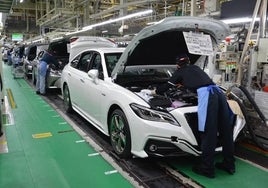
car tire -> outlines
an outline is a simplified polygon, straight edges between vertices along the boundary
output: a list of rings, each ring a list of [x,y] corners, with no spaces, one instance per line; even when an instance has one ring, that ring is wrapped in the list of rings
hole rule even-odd
[[[65,85],[63,89],[63,101],[65,112],[70,113],[73,111],[71,103],[70,93],[69,90],[68,85]]]
[[[130,158],[131,154],[131,138],[129,126],[127,119],[124,113],[119,109],[117,109],[113,111],[109,119],[109,126],[110,138],[111,144],[115,152],[119,157],[124,158]]]

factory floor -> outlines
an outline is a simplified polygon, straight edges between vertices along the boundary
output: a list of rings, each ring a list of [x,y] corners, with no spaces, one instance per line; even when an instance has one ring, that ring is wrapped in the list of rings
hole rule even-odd
[[[87,143],[83,137],[79,134],[40,96],[35,94],[35,92],[22,78],[14,79],[9,66],[3,64],[4,85],[5,101],[3,115],[2,114],[4,135],[0,139],[0,187],[13,188],[66,188],[71,187],[75,188],[96,187],[100,188],[105,187],[111,187],[122,188],[133,187],[133,185],[127,180],[91,146]]]

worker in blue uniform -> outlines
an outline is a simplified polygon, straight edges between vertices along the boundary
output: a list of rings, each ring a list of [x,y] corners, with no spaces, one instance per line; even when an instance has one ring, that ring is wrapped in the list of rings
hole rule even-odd
[[[225,171],[231,174],[235,173],[234,145],[233,140],[233,114],[228,105],[226,97],[219,88],[201,68],[195,65],[190,64],[190,59],[185,53],[176,58],[177,69],[167,83],[164,84],[157,87],[151,94],[163,94],[171,87],[178,86],[182,86],[198,94],[198,129],[200,133],[201,141],[201,148],[202,152],[201,159],[201,163],[193,167],[193,171],[198,174],[211,178],[215,178],[215,166],[220,169]],[[217,133],[222,140],[223,150],[223,161],[214,165],[214,158],[217,141]]]
[[[48,66],[50,66],[52,64],[56,66],[56,67],[60,67],[60,63],[61,64],[54,56],[55,54],[56,53],[50,50],[51,51],[46,51],[43,56],[40,60],[37,69],[37,76],[36,89],[36,93],[38,94],[45,95],[46,93],[46,79],[48,71]]]

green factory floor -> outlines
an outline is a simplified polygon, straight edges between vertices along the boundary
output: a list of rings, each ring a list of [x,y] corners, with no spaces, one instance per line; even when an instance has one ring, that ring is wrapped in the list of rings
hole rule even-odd
[[[212,179],[199,175],[195,174],[192,170],[192,164],[194,160],[195,162],[195,157],[182,157],[179,159],[173,160],[169,160],[167,163],[174,169],[182,173],[186,176],[191,178],[195,182],[199,185],[206,188],[268,188],[268,169],[265,169],[238,158],[236,158],[236,172],[233,176],[224,171],[215,168],[215,173],[216,177]],[[217,154],[216,161],[221,161],[221,154]]]
[[[46,103],[41,96],[35,94],[35,92],[27,83],[23,78],[18,79],[14,79],[11,73],[11,67],[3,64],[4,84],[4,90],[7,97],[12,114],[4,114],[3,119],[4,123],[3,128],[5,135],[1,138],[0,147],[8,146],[1,154],[0,152],[0,188],[83,188],[87,187],[106,188],[122,188],[133,187],[133,185],[126,179],[110,164],[89,145],[51,106]]]
[[[0,140],[0,151],[0,188],[83,188],[87,187],[94,188],[126,188],[134,186],[110,164],[74,130],[72,126],[65,121],[41,96],[35,94],[35,92],[24,79],[14,79],[11,73],[11,67],[3,64],[4,80],[4,89],[8,104],[10,105],[6,107],[6,112],[12,112],[3,114],[4,128],[5,135]],[[175,170],[180,172],[187,176],[202,187],[211,188],[256,188],[266,188],[268,184],[268,170],[254,165],[237,158],[236,163],[237,173],[231,175],[216,169],[216,179],[211,179],[195,174],[191,170],[195,157],[180,157],[173,160],[169,159],[167,164]]]

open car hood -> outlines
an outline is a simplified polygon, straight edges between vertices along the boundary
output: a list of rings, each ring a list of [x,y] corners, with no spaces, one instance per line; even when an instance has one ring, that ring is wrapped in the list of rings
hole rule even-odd
[[[196,61],[200,56],[189,53],[184,37],[183,32],[196,32],[205,34],[210,35],[213,45],[217,44],[218,42],[223,40],[226,36],[230,34],[230,30],[228,26],[224,23],[220,21],[212,19],[199,17],[191,17],[185,16],[181,17],[177,17],[168,17],[154,25],[146,27],[139,32],[132,40],[128,45],[119,60],[112,72],[112,77],[119,73],[124,71],[127,66],[152,65],[170,65],[174,64],[175,58],[178,54],[184,53],[188,54],[190,59],[192,63]]]

